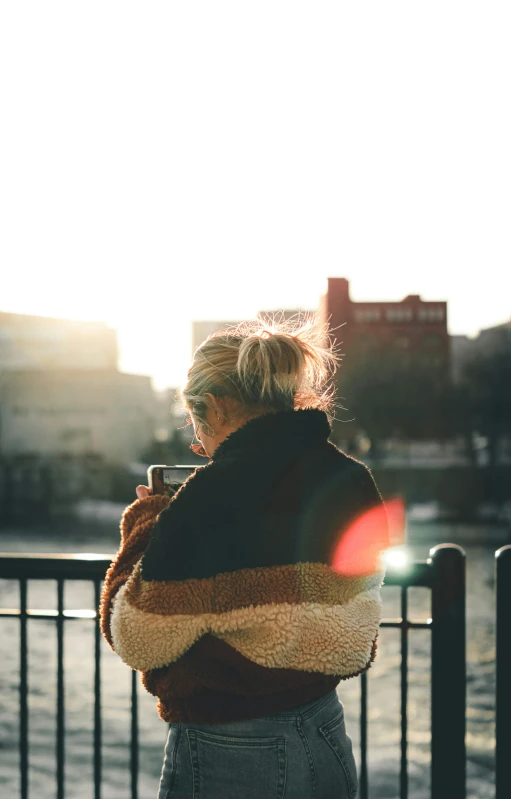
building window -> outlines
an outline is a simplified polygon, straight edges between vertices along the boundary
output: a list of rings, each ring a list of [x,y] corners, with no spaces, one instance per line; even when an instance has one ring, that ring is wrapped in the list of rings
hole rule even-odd
[[[377,308],[360,308],[354,310],[354,321],[361,323],[375,322],[380,320],[380,310]]]
[[[444,313],[443,308],[439,307],[423,307],[419,309],[418,314],[419,321],[428,322],[438,322],[443,321],[444,317]]]
[[[411,321],[413,317],[413,313],[411,308],[401,307],[397,307],[395,308],[388,308],[386,314],[387,321],[392,322],[400,322]]]

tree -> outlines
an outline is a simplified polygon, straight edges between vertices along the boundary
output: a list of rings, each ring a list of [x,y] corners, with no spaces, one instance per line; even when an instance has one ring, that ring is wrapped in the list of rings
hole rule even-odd
[[[487,438],[488,444],[489,464],[490,468],[496,465],[498,448],[501,439],[505,436],[511,434],[511,357],[509,353],[501,350],[485,356],[479,353],[468,362],[463,373],[461,385],[465,395],[469,411],[469,421],[472,432],[481,434]]]
[[[373,453],[379,442],[388,438],[408,439],[446,439],[451,433],[452,418],[450,386],[445,374],[436,366],[392,351],[369,354],[354,359],[349,367],[342,369],[338,393],[342,396],[342,403],[347,408],[335,414],[339,420],[353,420],[354,430],[366,433],[371,440]]]

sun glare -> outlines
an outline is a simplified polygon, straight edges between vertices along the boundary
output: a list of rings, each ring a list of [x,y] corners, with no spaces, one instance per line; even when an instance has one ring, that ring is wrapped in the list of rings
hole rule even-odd
[[[407,568],[409,566],[410,560],[409,554],[404,549],[392,548],[383,553],[382,558],[386,566],[401,569]]]

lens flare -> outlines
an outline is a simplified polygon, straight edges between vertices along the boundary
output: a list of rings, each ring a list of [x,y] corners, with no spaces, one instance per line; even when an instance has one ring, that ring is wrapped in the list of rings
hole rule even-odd
[[[383,559],[386,565],[396,568],[400,569],[405,568],[409,565],[410,559],[408,554],[405,550],[399,549],[390,549],[383,554]]]
[[[350,527],[342,533],[335,550],[332,562],[332,568],[338,572],[347,576],[360,576],[375,573],[382,569],[382,553],[397,542],[404,542],[405,513],[403,499],[397,498],[364,513],[352,523]]]

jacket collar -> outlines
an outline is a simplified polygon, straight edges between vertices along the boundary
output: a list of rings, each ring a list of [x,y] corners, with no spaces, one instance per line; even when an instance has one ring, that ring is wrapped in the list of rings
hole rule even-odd
[[[246,454],[249,450],[253,453],[257,452],[300,450],[307,446],[327,440],[331,432],[331,426],[325,413],[317,409],[296,410],[268,413],[250,420],[232,433],[219,444],[212,457],[215,462],[239,452]]]

